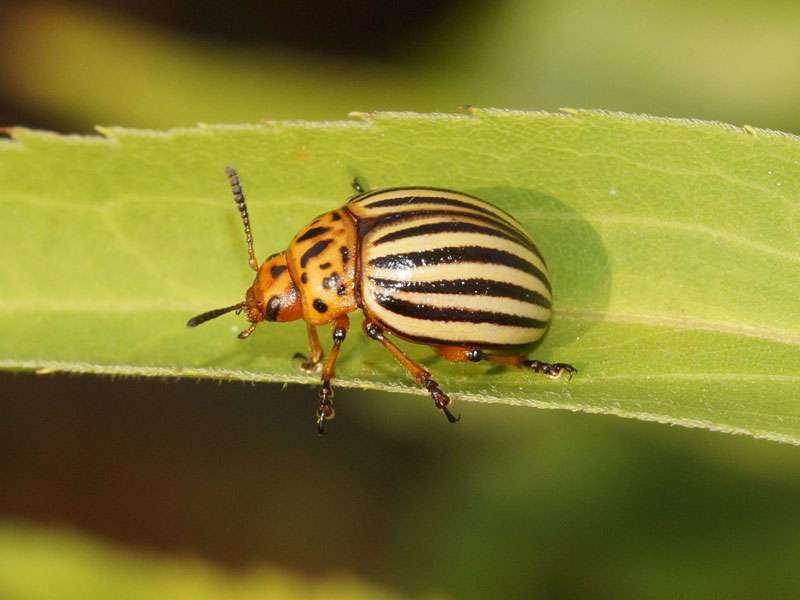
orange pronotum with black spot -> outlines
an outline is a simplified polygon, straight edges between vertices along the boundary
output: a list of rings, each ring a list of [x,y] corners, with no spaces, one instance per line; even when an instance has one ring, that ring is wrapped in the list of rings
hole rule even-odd
[[[244,311],[251,325],[238,335],[246,339],[261,321],[288,321],[303,319],[307,324],[310,355],[302,367],[311,371],[322,365],[320,398],[317,413],[318,432],[324,433],[325,422],[334,417],[331,383],[338,354],[349,328],[348,313],[360,308],[365,313],[363,328],[368,337],[380,342],[429,394],[451,423],[458,420],[448,409],[451,401],[423,366],[409,358],[386,336],[390,334],[428,346],[450,361],[487,361],[531,369],[557,379],[563,372],[571,376],[576,370],[567,363],[548,363],[527,358],[523,349],[544,334],[552,313],[552,291],[545,261],[527,231],[512,217],[492,204],[466,194],[442,189],[418,187],[396,188],[364,192],[355,180],[353,186],[358,193],[339,209],[320,215],[294,237],[287,250],[271,256],[258,266],[246,204],[236,170],[225,168],[244,226],[250,265],[257,274],[242,303],[206,312],[187,321],[192,327],[231,311]],[[333,325],[333,346],[326,359],[315,327],[329,323]]]

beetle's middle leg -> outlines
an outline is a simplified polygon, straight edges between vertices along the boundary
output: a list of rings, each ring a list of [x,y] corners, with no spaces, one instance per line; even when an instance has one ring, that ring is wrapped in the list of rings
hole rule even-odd
[[[310,355],[308,358],[303,354],[298,352],[293,355],[293,359],[302,359],[301,368],[308,373],[319,372],[324,354],[315,326],[311,324],[307,324],[307,330]]]
[[[337,359],[340,348],[346,337],[349,327],[349,321],[348,316],[344,315],[334,320],[332,333],[333,341],[333,345],[322,369],[322,385],[320,389],[320,399],[317,414],[317,424],[319,434],[325,434],[325,421],[333,418],[335,414],[331,400],[333,396],[333,391],[331,385],[331,381],[335,376],[335,363]]]
[[[380,342],[411,375],[415,381],[429,392],[437,408],[442,410],[450,423],[456,423],[461,417],[455,417],[448,408],[451,403],[449,396],[442,391],[437,383],[431,377],[431,373],[424,367],[411,359],[398,347],[385,337],[383,329],[368,318],[364,319],[363,328],[368,337]]]

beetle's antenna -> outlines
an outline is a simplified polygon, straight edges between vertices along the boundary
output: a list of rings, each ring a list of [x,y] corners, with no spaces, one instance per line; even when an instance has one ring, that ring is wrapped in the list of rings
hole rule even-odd
[[[241,310],[246,303],[242,302],[237,304],[226,307],[211,310],[196,316],[188,320],[186,324],[189,327],[195,327],[207,321],[218,317],[229,312]]]
[[[249,265],[254,271],[258,272],[258,262],[254,251],[254,247],[248,212],[246,205],[245,197],[236,171],[233,167],[225,166],[225,172],[229,180],[234,199],[240,212],[245,231],[247,247],[249,256]]]

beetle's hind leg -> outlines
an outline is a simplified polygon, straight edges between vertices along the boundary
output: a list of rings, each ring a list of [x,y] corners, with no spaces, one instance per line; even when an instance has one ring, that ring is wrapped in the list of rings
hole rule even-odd
[[[410,374],[416,382],[428,391],[434,401],[436,407],[442,411],[450,423],[454,423],[460,420],[460,416],[454,416],[448,407],[452,402],[449,396],[441,390],[437,382],[431,378],[431,373],[425,368],[411,359],[392,342],[385,337],[383,329],[368,317],[364,319],[363,328],[368,337],[380,342]]]
[[[431,346],[437,353],[450,361],[459,362],[469,361],[474,362],[485,360],[493,363],[523,368],[529,368],[535,372],[540,373],[552,378],[559,378],[562,374],[566,373],[570,379],[577,371],[573,366],[566,363],[549,363],[528,358],[523,354],[511,354],[507,355],[497,354],[488,354],[477,346]]]
[[[486,355],[486,360],[494,363],[512,366],[520,368],[528,368],[537,373],[543,374],[551,378],[556,379],[560,378],[563,374],[567,374],[570,380],[577,371],[572,365],[565,363],[549,363],[533,359],[528,359],[526,355],[513,355]]]

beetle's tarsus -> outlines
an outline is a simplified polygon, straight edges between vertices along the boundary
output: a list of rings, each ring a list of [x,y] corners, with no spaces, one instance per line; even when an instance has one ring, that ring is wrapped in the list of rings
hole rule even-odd
[[[316,422],[317,426],[317,431],[319,435],[326,435],[327,431],[326,430],[325,422],[326,418],[322,413],[318,411]]]
[[[460,413],[457,417],[453,415],[451,411],[445,406],[442,409],[449,423],[456,423],[461,420],[461,415]]]
[[[449,396],[443,392],[435,380],[428,378],[422,382],[423,387],[429,392],[435,404],[436,408],[442,411],[450,423],[456,423],[461,419],[461,415],[459,413],[458,417],[454,416],[448,407],[452,402]]]
[[[548,363],[532,359],[530,360],[524,360],[522,364],[536,372],[543,374],[551,378],[556,379],[560,378],[563,373],[567,373],[569,381],[577,371],[572,365],[565,363]]]
[[[314,361],[310,360],[306,355],[300,352],[296,352],[292,357],[293,360],[300,360],[302,361],[299,366],[302,371],[309,375],[320,373],[322,368],[322,360]]]
[[[333,397],[333,391],[329,381],[324,379],[320,392],[320,399],[317,411],[317,416],[316,420],[318,433],[323,436],[326,433],[325,422],[334,418],[335,416],[335,411],[331,402],[331,398]]]

